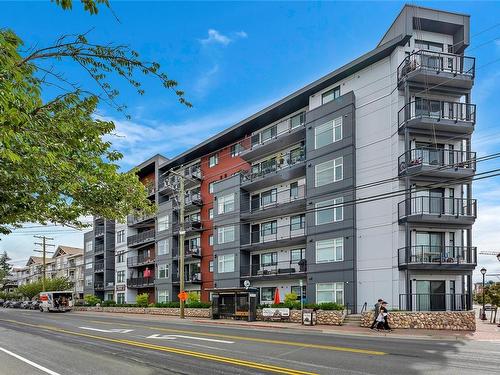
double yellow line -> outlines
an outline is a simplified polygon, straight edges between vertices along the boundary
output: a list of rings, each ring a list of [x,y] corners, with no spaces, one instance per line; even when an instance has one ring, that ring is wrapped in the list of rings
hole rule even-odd
[[[192,351],[170,347],[155,345],[141,342],[122,339],[116,339],[77,332],[70,331],[51,326],[32,324],[5,319],[0,319],[0,321],[36,328],[88,338],[115,343],[165,352],[177,354],[224,363],[282,374],[295,375],[318,375],[318,374],[310,372],[263,364],[227,357]]]

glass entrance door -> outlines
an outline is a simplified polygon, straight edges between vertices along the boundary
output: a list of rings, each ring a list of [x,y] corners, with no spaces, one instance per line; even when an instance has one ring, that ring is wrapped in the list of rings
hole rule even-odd
[[[445,280],[434,281],[422,280],[416,280],[416,289],[417,293],[415,302],[416,302],[415,308],[419,311],[446,311],[446,305],[445,300],[446,296],[445,291]]]

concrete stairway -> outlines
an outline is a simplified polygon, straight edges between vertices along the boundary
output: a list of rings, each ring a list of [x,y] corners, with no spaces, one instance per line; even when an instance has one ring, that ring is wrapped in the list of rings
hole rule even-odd
[[[357,326],[357,327],[361,326],[361,314],[349,314],[351,315],[347,315],[342,325],[349,326]]]

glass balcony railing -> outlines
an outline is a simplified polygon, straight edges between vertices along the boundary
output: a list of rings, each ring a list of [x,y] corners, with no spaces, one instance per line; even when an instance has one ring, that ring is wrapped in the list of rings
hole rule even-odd
[[[433,215],[441,217],[445,216],[460,217],[468,217],[477,218],[477,203],[476,199],[451,198],[424,196],[419,196],[406,199],[398,204],[399,219],[402,219],[412,215]]]
[[[399,266],[406,265],[435,265],[439,266],[444,265],[468,265],[475,266],[477,263],[477,247],[457,246],[443,246],[421,245],[413,246],[398,249],[398,262]]]
[[[420,118],[439,120],[450,120],[458,122],[466,122],[474,125],[476,121],[476,105],[474,104],[446,101],[432,100],[421,98],[410,102],[398,111],[398,123],[399,127],[403,126],[407,121]],[[436,129],[440,129],[438,125]]]
[[[437,173],[440,170],[460,170],[464,170],[465,169],[473,171],[476,169],[476,152],[471,152],[441,148],[423,147],[419,147],[407,151],[398,158],[399,173],[405,173],[415,167],[427,166],[434,167]]]
[[[307,263],[305,259],[302,259],[297,261],[278,261],[269,263],[255,264],[246,265],[241,267],[241,277],[261,277],[263,278],[271,276],[287,275],[303,273],[307,272]]]

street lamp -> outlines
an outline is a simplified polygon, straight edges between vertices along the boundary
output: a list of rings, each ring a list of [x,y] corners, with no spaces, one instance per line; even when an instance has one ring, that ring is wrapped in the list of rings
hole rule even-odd
[[[483,320],[487,320],[485,312],[485,275],[487,271],[484,267],[480,270],[483,278],[482,285],[482,290],[483,302],[482,313],[480,319]]]

